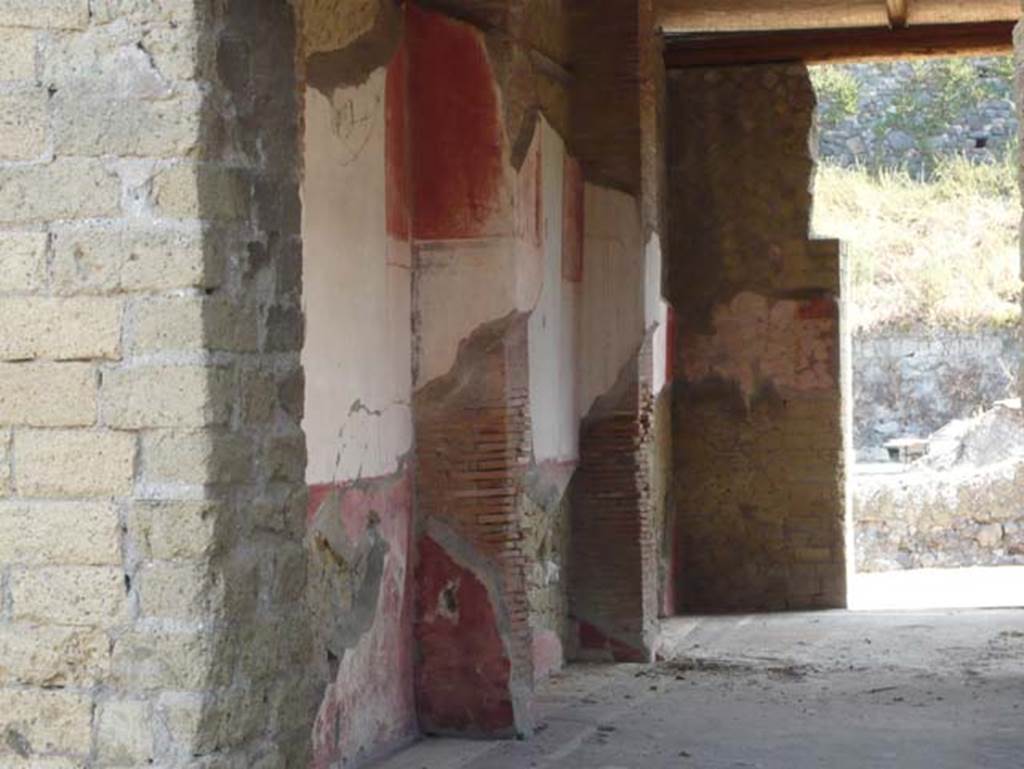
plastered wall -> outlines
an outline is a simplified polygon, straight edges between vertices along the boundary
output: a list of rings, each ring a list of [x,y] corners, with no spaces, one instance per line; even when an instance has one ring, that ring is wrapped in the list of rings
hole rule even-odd
[[[391,44],[384,66],[367,56],[361,73],[352,62],[336,62],[322,61],[305,91],[303,208],[305,345],[301,356],[305,375],[304,429],[308,455],[306,478],[309,489],[307,545],[310,553],[309,601],[328,679],[313,728],[315,766],[364,761],[411,738],[418,731],[413,700],[412,605],[410,547],[414,516],[412,471],[411,258],[404,179],[407,172],[405,149],[406,51],[401,44]],[[331,28],[336,17],[321,8],[320,28]],[[318,8],[307,8],[306,24]]]

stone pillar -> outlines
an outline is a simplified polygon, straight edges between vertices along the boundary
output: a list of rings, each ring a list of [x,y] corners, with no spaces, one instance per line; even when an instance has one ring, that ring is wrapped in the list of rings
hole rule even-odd
[[[192,0],[134,3],[57,0],[44,3],[0,3],[0,36],[3,45],[4,113],[14,120],[0,141],[0,314],[0,734],[0,763],[18,765],[298,765],[304,763],[310,722],[308,625],[303,608],[304,575],[301,407],[297,123],[294,76],[294,26],[289,5],[275,0],[197,3]]]
[[[668,128],[670,227],[666,292],[676,317],[674,408],[674,487],[678,610],[704,612],[840,607],[845,603],[844,464],[840,371],[839,250],[837,242],[808,239],[814,161],[811,136],[816,97],[802,64],[671,71],[668,78]]]
[[[654,401],[664,382],[664,328],[660,289],[659,182],[657,144],[659,50],[655,42],[652,3],[619,0],[573,6],[573,146],[579,153],[586,182],[583,213],[582,317],[580,358],[583,420],[580,432],[580,467],[573,486],[570,579],[570,616],[576,631],[576,655],[583,659],[651,660],[656,646],[658,607],[658,526],[662,494],[655,459]],[[610,99],[618,108],[607,109]]]

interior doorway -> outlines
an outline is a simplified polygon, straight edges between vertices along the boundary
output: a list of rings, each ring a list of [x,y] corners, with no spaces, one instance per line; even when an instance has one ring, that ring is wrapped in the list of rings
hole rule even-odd
[[[852,365],[852,417],[847,425],[852,443],[847,479],[851,511],[849,605],[856,609],[1005,606],[1024,602],[1024,438],[1019,395],[1021,349],[1018,148],[1011,56],[824,65],[811,70],[818,101],[818,155],[812,228],[817,235],[841,238],[845,245],[846,343]]]

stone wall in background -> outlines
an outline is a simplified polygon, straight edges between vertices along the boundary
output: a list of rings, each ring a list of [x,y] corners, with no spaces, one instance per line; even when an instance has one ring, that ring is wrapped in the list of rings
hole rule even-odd
[[[1013,99],[1013,78],[1011,57],[995,57],[817,66],[811,70],[819,100],[820,158],[843,165],[906,166],[913,172],[926,171],[934,157],[961,154],[982,161],[991,161],[1016,142],[1018,124]]]
[[[853,336],[854,408],[854,443],[860,460],[885,460],[883,445],[888,440],[901,437],[926,437],[953,419],[968,417],[991,406],[996,400],[1017,397],[1016,385],[1023,347],[1016,328],[998,328],[959,330],[921,329],[860,331]]]
[[[927,456],[910,465],[866,465],[856,468],[853,484],[857,571],[885,571],[899,569],[1024,564],[1024,434],[1024,420],[1019,407],[1001,405],[969,420],[958,420],[945,427],[931,439]]]
[[[1017,462],[974,474],[950,477],[931,472],[913,472],[896,475],[872,475],[857,477],[854,489],[856,567],[858,571],[874,572],[920,568],[947,568],[973,566],[1024,565],[1024,513],[1019,502],[1024,496],[1024,462]]]

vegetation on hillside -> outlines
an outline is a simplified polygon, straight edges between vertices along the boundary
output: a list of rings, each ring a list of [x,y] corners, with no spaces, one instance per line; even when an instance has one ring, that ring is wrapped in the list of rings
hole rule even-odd
[[[813,229],[817,237],[836,237],[844,241],[850,285],[850,319],[854,329],[890,325],[932,325],[950,327],[1012,324],[1019,321],[1021,296],[1019,230],[1021,215],[1016,163],[1016,148],[995,164],[977,164],[958,156],[938,158],[933,178],[924,182],[899,169],[845,169],[826,164],[819,166],[815,187]]]
[[[872,168],[884,166],[887,160],[883,145],[890,132],[897,131],[904,136],[921,158],[924,175],[930,174],[935,164],[948,151],[933,144],[952,124],[991,102],[1005,101],[1013,95],[1013,60],[1011,56],[976,58],[948,58],[875,63],[868,65],[826,65],[810,67],[810,74],[819,102],[819,127],[823,130],[837,129],[867,109],[871,138],[862,136],[867,145],[867,154],[860,160]]]

